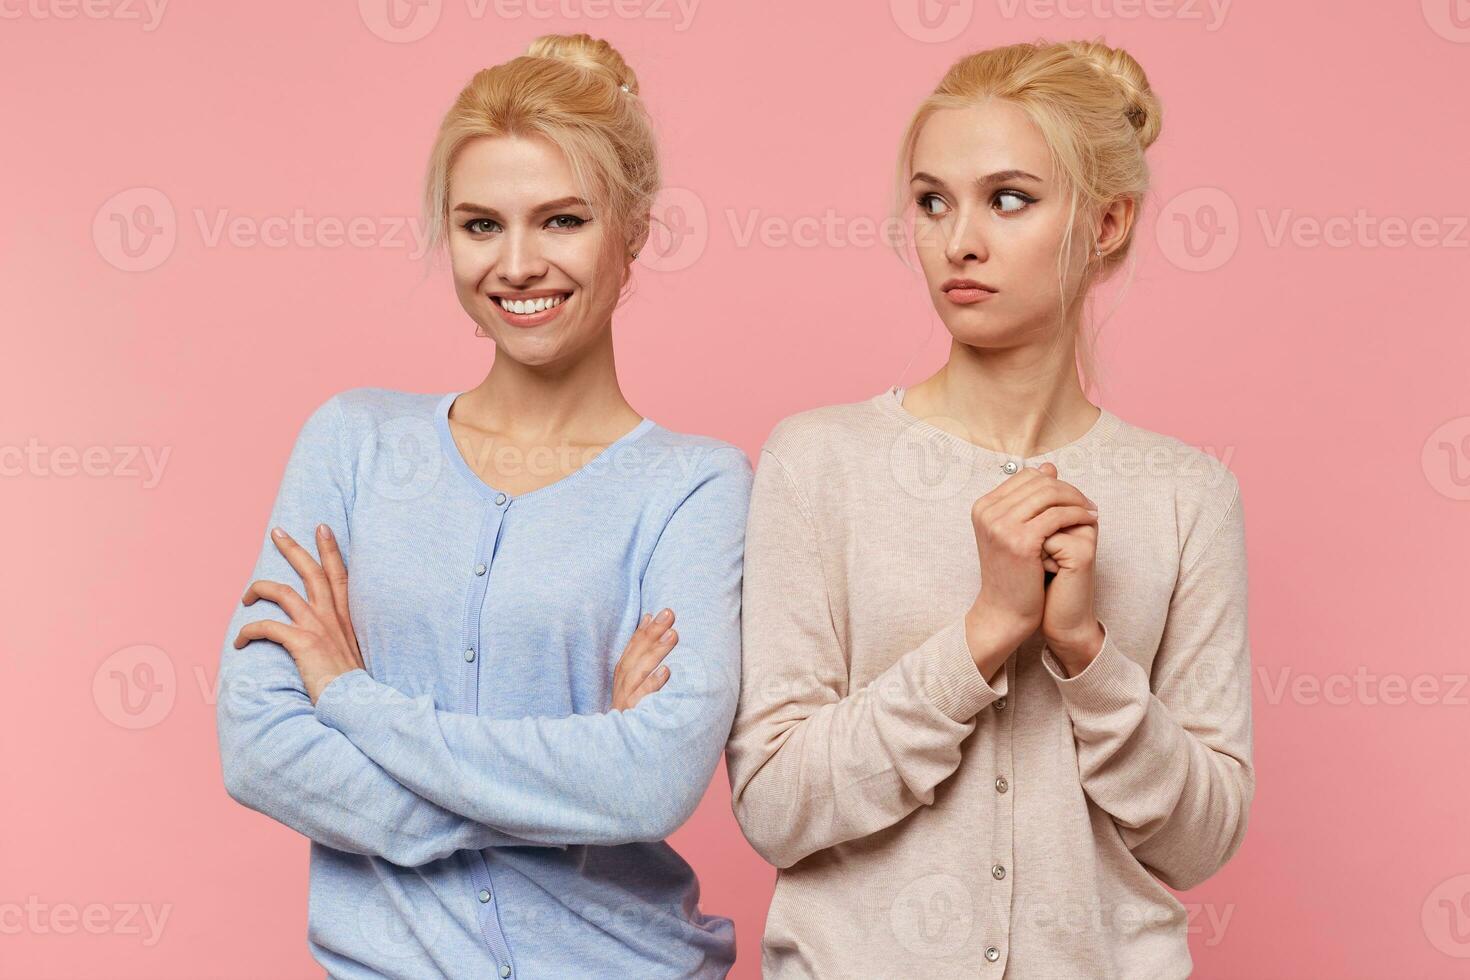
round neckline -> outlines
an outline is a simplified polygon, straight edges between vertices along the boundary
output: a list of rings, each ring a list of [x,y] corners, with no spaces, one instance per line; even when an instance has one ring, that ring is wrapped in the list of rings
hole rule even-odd
[[[479,496],[489,499],[503,498],[498,501],[504,506],[515,500],[526,500],[547,496],[574,483],[605,455],[628,446],[658,425],[653,419],[645,416],[632,428],[575,470],[551,483],[521,494],[512,494],[488,483],[475,472],[457,446],[449,422],[450,410],[456,399],[465,392],[452,391],[442,395],[436,407],[434,420],[442,451],[449,459],[451,465]]]
[[[1120,418],[1099,405],[1100,414],[1089,429],[1073,441],[1043,453],[1024,457],[995,450],[972,442],[916,416],[901,404],[905,386],[893,385],[870,400],[880,411],[912,430],[921,433],[959,451],[969,453],[978,458],[1000,462],[1015,461],[1023,466],[1056,461],[1060,457],[1095,445],[1110,439],[1118,430],[1122,423]]]

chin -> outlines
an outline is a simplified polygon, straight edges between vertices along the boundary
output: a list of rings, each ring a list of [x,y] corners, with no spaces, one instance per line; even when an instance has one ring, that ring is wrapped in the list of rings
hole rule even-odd
[[[532,338],[501,333],[497,338],[497,349],[517,363],[530,367],[538,367],[553,363],[560,359],[563,353],[562,346],[556,337]]]

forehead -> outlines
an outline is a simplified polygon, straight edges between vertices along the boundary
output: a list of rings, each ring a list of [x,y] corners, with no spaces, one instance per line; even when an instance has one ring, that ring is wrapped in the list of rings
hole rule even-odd
[[[561,149],[549,140],[540,136],[496,136],[478,138],[462,147],[451,168],[449,176],[450,205],[466,200],[505,209],[521,206],[531,207],[544,201],[580,194],[569,160]]]
[[[1050,182],[1052,175],[1050,153],[1040,130],[1018,106],[1004,100],[992,99],[978,105],[938,110],[931,114],[922,127],[914,146],[911,171],[924,171],[953,182],[1008,169],[1022,169]]]

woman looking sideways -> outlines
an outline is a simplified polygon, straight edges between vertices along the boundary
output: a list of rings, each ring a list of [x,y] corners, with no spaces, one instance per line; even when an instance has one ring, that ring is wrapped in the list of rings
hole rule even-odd
[[[438,395],[359,387],[331,397],[307,419],[288,462],[265,543],[223,652],[218,722],[224,778],[231,797],[311,837],[309,949],[332,977],[724,977],[735,956],[732,921],[700,913],[698,880],[665,840],[697,806],[723,750],[738,692],[740,579],[751,466],[738,448],[711,438],[675,433],[634,412],[621,393],[614,366],[611,318],[643,240],[658,179],[653,139],[632,72],[608,44],[580,35],[539,38],[526,55],[476,74],[444,118],[431,157],[425,206],[434,244],[446,242],[459,301],[497,349],[488,376],[470,391]]]
[[[1173,438],[1140,428],[1087,401],[1079,376],[1080,311],[1091,287],[1128,255],[1148,177],[1144,153],[1160,132],[1160,105],[1135,59],[1098,42],[1001,46],[959,60],[915,114],[901,147],[900,169],[915,216],[915,244],[931,300],[953,339],[947,363],[919,385],[787,417],[770,434],[757,466],[746,539],[743,690],[727,758],[737,819],[756,850],[780,870],[763,943],[766,977],[1182,978],[1191,972],[1184,907],[1164,886],[1188,890],[1215,873],[1241,846],[1253,793],[1244,524],[1238,481],[1219,461]]]

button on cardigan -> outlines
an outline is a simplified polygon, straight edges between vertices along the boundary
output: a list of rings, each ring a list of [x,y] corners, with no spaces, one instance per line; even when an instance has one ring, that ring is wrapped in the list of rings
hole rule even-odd
[[[236,607],[225,641],[217,722],[224,781],[233,798],[311,837],[308,941],[311,953],[335,977],[721,977],[734,959],[733,923],[700,911],[695,873],[664,840],[695,809],[718,763],[735,708],[739,669],[739,604],[751,465],[737,447],[706,437],[675,433],[647,419],[568,476],[524,495],[510,495],[486,484],[459,452],[447,421],[456,392],[438,396],[360,387],[334,396],[309,415],[291,454],[270,519],[314,552],[316,524],[330,525],[348,563],[353,621],[367,667],[334,678],[313,707],[285,647],[259,639],[236,651],[231,640],[246,621],[289,618],[271,602]],[[610,711],[612,672],[641,615],[673,608],[679,635],[666,685],[629,710]],[[299,577],[265,534],[253,575],[304,590]]]
[[[1107,410],[1071,445],[1023,459],[977,446],[907,412],[896,387],[867,400],[806,411],[780,422],[763,446],[756,470],[746,541],[742,693],[727,757],[734,812],[753,847],[779,869],[762,948],[765,977],[1182,978],[1190,973],[1186,908],[1167,887],[1190,889],[1218,870],[1241,846],[1254,787],[1243,513],[1238,481],[1220,461],[1180,441],[1130,424]],[[1037,631],[986,682],[968,649],[963,619],[981,585],[970,507],[1019,468],[1049,461],[1100,507],[1094,606],[1106,637],[1096,659],[1069,678]]]

